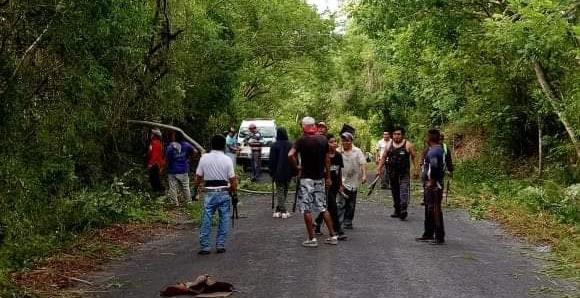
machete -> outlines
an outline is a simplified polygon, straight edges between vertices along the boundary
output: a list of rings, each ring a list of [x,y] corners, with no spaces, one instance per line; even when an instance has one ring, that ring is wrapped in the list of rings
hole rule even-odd
[[[376,185],[380,178],[380,175],[377,175],[375,179],[373,180],[369,186],[370,189],[369,190],[367,194],[367,197],[371,195],[374,190],[375,189]]]
[[[232,207],[232,216],[231,214],[232,227],[234,227],[235,219],[239,219],[238,208],[238,204],[239,200],[237,194],[238,193],[233,193],[232,195],[231,193]]]

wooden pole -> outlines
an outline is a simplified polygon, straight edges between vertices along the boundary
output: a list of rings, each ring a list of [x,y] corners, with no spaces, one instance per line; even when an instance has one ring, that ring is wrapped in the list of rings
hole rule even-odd
[[[540,114],[537,115],[538,135],[538,171],[539,177],[541,180],[543,173],[543,157],[542,130],[542,125],[541,118]]]

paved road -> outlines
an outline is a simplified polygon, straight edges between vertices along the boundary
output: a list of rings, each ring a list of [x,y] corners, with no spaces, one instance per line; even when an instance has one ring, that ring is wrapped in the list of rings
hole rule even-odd
[[[293,217],[287,220],[271,218],[270,202],[267,196],[244,197],[241,211],[250,217],[240,220],[231,235],[226,255],[197,256],[197,228],[186,226],[173,237],[149,243],[123,261],[87,278],[101,286],[105,292],[93,294],[102,297],[158,297],[158,291],[166,285],[185,280],[204,273],[213,274],[221,280],[231,282],[242,291],[233,297],[495,297],[560,296],[576,289],[563,282],[550,279],[540,273],[540,261],[530,256],[538,254],[507,236],[496,225],[482,221],[472,221],[462,210],[447,210],[445,215],[448,238],[445,246],[434,246],[414,241],[414,237],[422,232],[422,209],[417,206],[412,208],[408,222],[388,218],[390,210],[376,200],[385,194],[381,191],[375,195],[375,202],[367,201],[359,204],[355,221],[355,229],[348,232],[349,239],[336,246],[322,245],[317,248],[305,248],[300,245],[305,236],[301,217]]]

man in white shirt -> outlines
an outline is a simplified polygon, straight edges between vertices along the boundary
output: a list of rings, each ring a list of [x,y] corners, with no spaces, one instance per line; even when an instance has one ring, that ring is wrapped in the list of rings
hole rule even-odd
[[[216,240],[217,253],[225,253],[225,243],[229,227],[230,216],[231,194],[235,194],[237,187],[237,183],[232,160],[224,153],[226,142],[225,138],[219,134],[211,138],[211,151],[201,157],[196,172],[196,178],[194,185],[197,189],[203,181],[205,194],[204,206],[200,231],[200,244],[201,248],[198,254],[202,255],[206,255],[210,253],[210,246],[209,237],[211,233],[211,228],[212,218],[216,210],[219,212],[219,222]]]
[[[355,211],[357,194],[357,190],[361,183],[366,183],[367,178],[366,163],[366,159],[361,149],[353,145],[353,135],[349,132],[343,132],[341,135],[341,147],[338,151],[342,154],[344,167],[342,173],[344,192],[346,196],[344,205],[339,212],[344,211],[344,229],[353,229],[353,222]]]
[[[377,153],[375,160],[376,165],[378,166],[380,162],[380,159],[383,155],[386,149],[390,146],[392,142],[391,138],[390,133],[389,131],[384,131],[383,134],[383,138],[378,142]],[[384,170],[386,171],[382,171],[381,182],[381,188],[386,190],[389,186],[389,181],[387,173],[388,173],[388,169]],[[389,165],[385,163],[385,166]]]

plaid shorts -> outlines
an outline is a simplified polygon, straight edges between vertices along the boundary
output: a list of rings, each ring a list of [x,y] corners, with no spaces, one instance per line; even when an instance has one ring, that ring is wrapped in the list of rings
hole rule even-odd
[[[326,197],[325,188],[323,180],[317,180],[302,178],[300,181],[300,185],[298,195],[298,203],[300,213],[322,212],[326,211]]]

